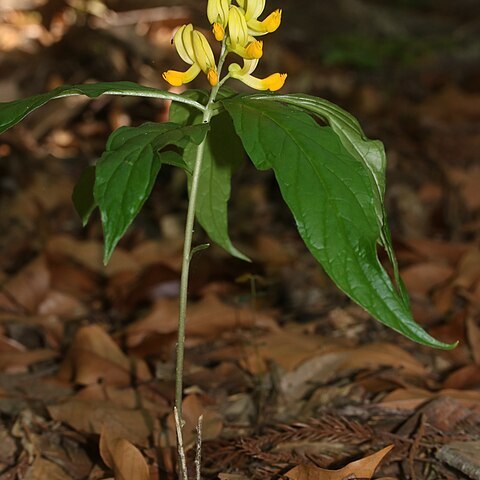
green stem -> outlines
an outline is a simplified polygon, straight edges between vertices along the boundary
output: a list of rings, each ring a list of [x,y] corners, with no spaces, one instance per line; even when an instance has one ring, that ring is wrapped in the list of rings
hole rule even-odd
[[[206,137],[198,147],[192,179],[189,200],[185,230],[182,266],[180,286],[178,327],[178,336],[176,352],[175,395],[175,406],[177,410],[181,426],[184,424],[182,408],[183,386],[183,373],[186,323],[186,315],[188,295],[188,289],[189,273],[192,249],[196,204],[203,159],[206,143]],[[210,123],[213,113],[213,106],[221,84],[218,84],[212,88],[208,102],[205,107],[202,120],[203,123]],[[217,68],[219,77],[221,72],[227,53],[224,43]]]

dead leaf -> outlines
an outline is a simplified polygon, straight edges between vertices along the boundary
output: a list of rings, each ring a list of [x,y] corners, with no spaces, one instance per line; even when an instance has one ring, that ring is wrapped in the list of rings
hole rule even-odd
[[[451,277],[455,270],[451,266],[435,262],[424,262],[422,263],[418,263],[402,270],[401,274],[408,290],[414,293],[426,296],[434,288],[444,283]]]
[[[37,349],[37,350],[17,352],[0,353],[0,371],[11,373],[20,373],[28,371],[28,367],[36,363],[52,359],[58,356],[58,352],[47,349]]]
[[[443,383],[443,388],[456,389],[474,389],[480,387],[480,365],[476,364],[471,364],[460,368],[449,374]]]
[[[99,449],[101,456],[106,465],[110,467],[113,471],[115,476],[115,480],[150,480],[150,475],[148,465],[139,450],[132,444],[126,440],[121,438],[117,438],[110,433],[106,427],[101,432]]]
[[[451,265],[456,265],[460,259],[472,247],[467,243],[456,242],[448,241],[434,240],[427,238],[413,238],[404,240],[403,243],[424,259],[428,259],[440,261],[446,261]]]
[[[99,289],[102,279],[100,275],[92,271],[82,267],[77,264],[65,260],[65,258],[57,258],[49,255],[48,260],[51,276],[51,288],[60,292],[66,293],[79,299],[89,302],[93,296],[98,295]]]
[[[291,371],[301,363],[313,357],[345,346],[345,342],[329,339],[315,335],[308,335],[301,331],[297,331],[287,328],[256,338],[251,345],[242,344],[214,351],[208,356],[213,360],[239,360],[244,368],[254,375],[268,371],[268,364],[273,361],[286,371]]]
[[[110,277],[107,290],[107,295],[117,310],[130,312],[138,303],[153,302],[162,298],[167,298],[178,297],[180,276],[178,272],[161,263],[157,263],[147,267],[140,272],[124,271]]]
[[[285,395],[292,399],[300,399],[310,390],[313,382],[324,384],[340,374],[364,369],[373,370],[382,367],[390,367],[400,370],[406,375],[423,378],[426,374],[426,370],[421,363],[408,353],[395,345],[384,343],[366,345],[356,348],[339,347],[326,350],[303,362],[295,369],[285,374],[281,380],[281,388]]]
[[[476,364],[480,366],[480,327],[473,316],[469,316],[466,320],[466,325],[467,337],[474,360]]]
[[[51,416],[54,420],[64,422],[80,432],[89,433],[101,434],[103,428],[109,429],[110,433],[118,438],[123,438],[135,444],[143,446],[147,444],[147,440],[152,431],[154,423],[153,420],[148,413],[139,409],[129,409],[120,407],[109,401],[99,401],[71,399],[63,403],[47,406],[48,410]]]
[[[79,241],[67,235],[58,235],[51,238],[46,247],[49,257],[63,257],[88,269],[98,274],[111,276],[124,271],[139,271],[139,265],[132,255],[120,248],[116,248],[107,266],[103,266],[103,247],[102,243],[95,241]]]
[[[139,385],[134,388],[130,387],[126,388],[121,388],[103,384],[91,384],[82,389],[75,395],[75,399],[95,401],[109,401],[122,408],[132,409],[141,408],[151,413],[155,416],[160,417],[170,413],[171,409],[170,405],[166,399],[155,391],[148,385]]]
[[[40,457],[37,457],[25,476],[25,480],[44,480],[48,478],[50,480],[73,480],[71,476],[63,469],[55,463]]]
[[[456,286],[468,290],[474,287],[477,282],[480,281],[480,250],[475,249],[468,252],[463,256],[458,266],[458,272],[454,284]]]
[[[400,388],[389,393],[376,405],[390,410],[395,409],[415,410],[421,405],[429,401],[437,398],[442,399],[448,399],[456,401],[464,407],[475,409],[480,409],[480,392],[473,390],[465,390],[445,389],[435,393],[423,389],[412,387],[407,388]],[[449,417],[445,417],[445,421],[449,421]]]
[[[249,328],[256,326],[270,330],[278,330],[278,326],[271,315],[261,312],[257,312],[247,307],[239,308],[228,305],[220,300],[216,294],[208,294],[199,302],[189,306],[187,322],[187,338],[215,338],[229,330],[240,328]],[[169,334],[177,331],[178,323],[178,300],[164,298],[155,303],[152,311],[145,317],[127,327],[127,345],[132,348],[141,343],[145,337],[152,333]]]
[[[457,470],[462,472],[470,478],[475,479],[480,477],[480,441],[468,441],[466,442],[456,441],[443,446],[437,454],[438,458]]]
[[[192,394],[185,397],[182,403],[182,410],[185,423],[183,430],[183,436],[185,447],[187,450],[195,444],[196,438],[196,428],[199,417],[203,414],[202,440],[211,440],[217,438],[220,434],[223,428],[223,423],[222,418],[218,410],[214,406],[210,405],[199,395]],[[167,421],[169,433],[169,442],[171,446],[176,444],[175,421],[171,412]]]
[[[125,355],[114,341],[103,329],[96,325],[81,327],[77,332],[65,359],[61,365],[58,376],[61,380],[68,381],[72,380],[81,385],[87,385],[99,382],[120,386],[130,386],[132,372],[140,380],[147,381],[151,379],[151,375],[145,363],[141,360],[135,360],[135,362]]]
[[[383,458],[395,447],[391,445],[378,452],[369,456],[353,462],[339,470],[330,470],[324,469],[311,465],[302,465],[295,467],[284,475],[294,480],[326,480],[365,479],[371,479]]]
[[[180,272],[182,261],[182,247],[183,246],[169,240],[164,242],[154,241],[144,241],[134,248],[131,253],[134,258],[142,268],[145,268],[157,264],[162,264],[177,272]]]
[[[477,121],[480,117],[480,95],[466,91],[453,84],[445,86],[443,89],[432,95],[418,107],[420,115],[439,121],[444,121],[448,123],[449,119],[454,118],[459,119]]]
[[[86,307],[76,298],[74,296],[54,290],[49,290],[38,307],[38,313],[41,315],[54,315],[66,318],[71,318],[86,315],[87,311]]]
[[[453,168],[449,170],[449,175],[453,183],[457,186],[461,196],[463,199],[468,209],[475,210],[480,208],[480,190],[478,186],[480,182],[480,168],[477,164],[468,169],[461,169]]]
[[[65,175],[58,175],[54,176],[48,173],[42,173],[36,174],[31,184],[26,188],[22,190],[22,194],[17,196],[5,213],[10,218],[20,221],[22,225],[26,225],[33,230],[36,228],[35,221],[40,214],[46,214],[59,207],[71,203],[71,194],[73,186],[72,181]]]
[[[39,256],[23,268],[14,276],[5,283],[0,290],[0,308],[14,312],[35,313],[39,305],[45,297],[50,285],[50,275],[44,256]]]

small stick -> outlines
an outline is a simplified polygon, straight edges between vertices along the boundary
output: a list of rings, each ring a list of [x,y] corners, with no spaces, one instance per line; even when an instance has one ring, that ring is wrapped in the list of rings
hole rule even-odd
[[[196,480],[201,480],[201,460],[202,438],[203,414],[199,416],[196,431],[197,436],[196,441],[196,453],[195,458],[196,476]]]
[[[415,470],[414,465],[416,458],[415,458],[418,451],[420,443],[425,434],[425,430],[426,416],[422,413],[420,416],[417,431],[410,449],[407,460],[410,473],[412,480],[416,480],[417,476]]]
[[[179,458],[179,462],[180,476],[181,480],[188,480],[188,474],[184,447],[182,431],[182,427],[178,410],[175,406],[174,408],[174,413],[176,430],[177,444],[177,450]]]

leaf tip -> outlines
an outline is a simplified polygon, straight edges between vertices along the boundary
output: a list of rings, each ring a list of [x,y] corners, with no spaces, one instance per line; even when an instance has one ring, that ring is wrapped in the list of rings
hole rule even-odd
[[[459,341],[458,340],[454,342],[449,344],[442,344],[446,346],[442,347],[442,348],[446,350],[451,350],[455,349],[459,345]]]
[[[106,267],[108,264],[110,260],[114,250],[115,246],[113,245],[109,245],[106,243],[105,243],[103,259],[103,265]]]

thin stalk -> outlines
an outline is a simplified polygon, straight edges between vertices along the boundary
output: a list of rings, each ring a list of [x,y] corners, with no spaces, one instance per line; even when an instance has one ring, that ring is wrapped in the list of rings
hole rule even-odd
[[[186,317],[188,294],[188,285],[195,217],[196,203],[204,153],[206,144],[206,137],[198,147],[192,179],[186,221],[180,287],[179,303],[178,336],[176,354],[175,389],[175,407],[178,413],[180,425],[184,425],[182,408],[183,386],[183,374],[185,339]],[[218,84],[212,88],[208,102],[205,107],[202,119],[203,123],[210,123],[213,112],[213,106],[221,84]],[[223,44],[217,69],[219,77],[227,54],[224,42]]]

